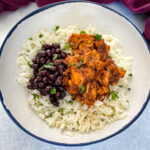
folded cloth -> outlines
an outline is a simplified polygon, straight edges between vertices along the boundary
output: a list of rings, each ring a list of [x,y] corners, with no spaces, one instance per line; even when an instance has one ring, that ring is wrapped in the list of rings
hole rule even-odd
[[[36,1],[35,2],[39,7],[52,3],[60,1],[65,1],[63,0],[0,0],[0,13],[4,12],[5,11],[13,11],[20,7],[28,4],[32,1]],[[121,2],[132,11],[136,13],[145,13],[150,12],[150,0],[118,0]],[[150,17],[149,17],[146,22],[145,26],[144,33],[143,33],[147,40],[150,46]],[[115,0],[90,0],[96,2],[103,4],[111,3],[112,2],[117,1]]]

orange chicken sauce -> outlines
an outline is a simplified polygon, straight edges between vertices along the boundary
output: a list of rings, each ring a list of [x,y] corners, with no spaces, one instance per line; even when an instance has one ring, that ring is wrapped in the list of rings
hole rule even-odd
[[[113,85],[117,84],[120,78],[123,78],[126,72],[124,69],[118,67],[114,62],[109,56],[109,52],[110,48],[106,43],[105,45],[104,39],[97,39],[96,40],[95,35],[83,34],[72,34],[72,35],[69,39],[68,43],[72,50],[72,55],[68,55],[65,59],[65,63],[67,66],[67,70],[62,74],[64,75],[63,82],[68,92],[72,97],[74,99],[76,99],[83,104],[89,105],[87,106],[90,107],[94,104],[96,100],[104,100],[104,98],[108,98],[110,94],[110,90],[109,85]]]

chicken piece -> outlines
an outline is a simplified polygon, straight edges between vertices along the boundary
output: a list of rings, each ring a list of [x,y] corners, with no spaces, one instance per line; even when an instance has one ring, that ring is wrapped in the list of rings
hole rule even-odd
[[[85,91],[82,95],[83,98],[78,100],[80,100],[81,102],[81,99],[83,104],[87,104],[89,107],[93,105],[93,104],[96,100],[97,92],[97,83],[95,82],[90,82],[92,83],[87,83],[86,86],[86,90]]]
[[[79,72],[81,71],[75,67],[71,67],[70,75],[70,79],[71,79],[73,84],[78,86],[79,88],[79,86],[84,84],[85,82],[85,78],[83,74]]]

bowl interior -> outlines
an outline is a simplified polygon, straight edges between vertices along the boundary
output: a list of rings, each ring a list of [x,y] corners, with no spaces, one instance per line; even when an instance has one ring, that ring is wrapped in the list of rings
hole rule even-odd
[[[74,144],[85,143],[103,139],[110,135],[111,135],[118,131],[130,122],[141,110],[146,101],[149,92],[150,82],[149,78],[150,70],[150,58],[147,45],[137,30],[125,19],[121,16],[110,10],[98,5],[93,3],[83,2],[73,2],[69,3],[62,3],[49,8],[34,14],[29,17],[20,23],[14,30],[10,36],[7,40],[5,44],[1,58],[0,67],[0,85],[5,105],[14,117],[20,124],[20,125],[31,133],[41,138],[51,141],[62,143],[70,144]],[[28,94],[16,81],[18,70],[16,63],[18,53],[21,49],[22,45],[25,43],[26,39],[35,34],[39,29],[44,27],[52,30],[54,26],[58,25],[63,26],[78,24],[84,28],[90,23],[96,27],[98,33],[105,34],[111,34],[115,37],[118,38],[121,43],[121,48],[125,56],[129,56],[133,57],[132,68],[133,75],[133,79],[131,85],[131,91],[129,96],[130,108],[128,112],[128,115],[125,119],[117,121],[113,123],[108,126],[103,130],[92,132],[88,134],[77,134],[71,137],[64,134],[58,129],[50,128],[31,110],[27,104],[27,100]]]

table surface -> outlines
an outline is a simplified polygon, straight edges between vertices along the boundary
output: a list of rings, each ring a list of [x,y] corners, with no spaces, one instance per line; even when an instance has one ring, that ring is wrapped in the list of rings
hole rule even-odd
[[[24,132],[13,123],[4,110],[0,102],[0,150],[94,150],[92,149],[99,150],[134,150],[150,150],[150,102],[146,107],[146,108],[140,117],[127,129],[123,132],[119,134],[114,137],[107,140],[99,143],[86,146],[76,147],[64,147],[48,144],[40,141],[32,137]],[[35,3],[31,3],[30,5],[23,7],[12,13],[8,12],[4,13],[0,15],[0,46],[5,37],[8,32],[16,22],[30,12],[38,8]],[[125,16],[135,24],[141,32],[143,32],[145,20],[147,19],[148,15],[140,14],[135,14],[126,8],[119,2],[115,2],[115,3],[108,4],[107,7],[109,7],[119,12]]]

